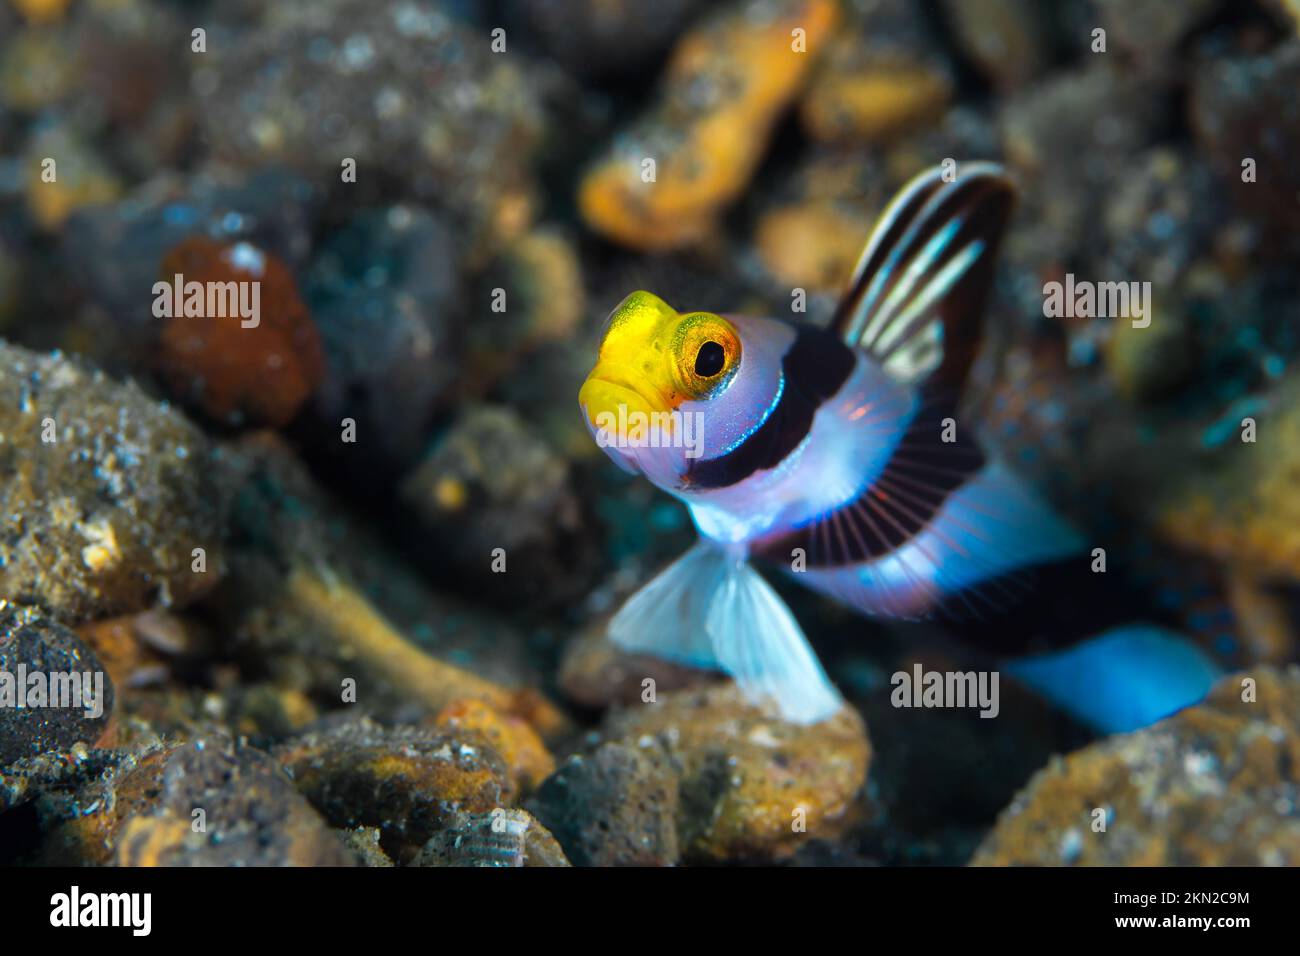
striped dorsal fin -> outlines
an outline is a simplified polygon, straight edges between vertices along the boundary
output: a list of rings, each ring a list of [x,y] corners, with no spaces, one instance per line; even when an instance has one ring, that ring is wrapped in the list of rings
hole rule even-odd
[[[961,163],[946,182],[943,167],[936,166],[913,179],[892,200],[879,219],[861,255],[850,284],[832,320],[831,328],[853,347],[862,348],[893,376],[906,383],[933,382],[958,395],[980,344],[983,313],[993,277],[995,254],[1015,202],[1015,189],[999,165],[985,162]]]

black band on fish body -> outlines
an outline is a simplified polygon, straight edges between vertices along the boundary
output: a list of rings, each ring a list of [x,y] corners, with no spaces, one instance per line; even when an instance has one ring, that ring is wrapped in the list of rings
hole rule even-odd
[[[1175,627],[1179,624],[1173,614],[1155,609],[1150,600],[1116,573],[1096,573],[1092,568],[1092,557],[1086,550],[1059,560],[1031,565],[946,596],[928,616],[961,624],[962,634],[980,647],[999,656],[1011,658],[1069,648],[1113,628],[1138,621]]]
[[[782,359],[783,386],[781,396],[762,423],[735,448],[719,457],[692,462],[685,475],[685,485],[693,490],[712,489],[733,486],[759,471],[776,467],[808,437],[817,410],[842,387],[854,370],[857,356],[837,335],[823,329],[802,326],[797,328],[795,339]]]

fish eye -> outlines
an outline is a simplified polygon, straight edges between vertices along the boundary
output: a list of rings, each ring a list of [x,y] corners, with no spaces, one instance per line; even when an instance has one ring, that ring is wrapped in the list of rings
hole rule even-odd
[[[694,368],[696,374],[702,378],[710,378],[720,373],[724,369],[726,355],[724,347],[720,343],[713,341],[706,341],[700,347],[696,355]]]
[[[707,398],[726,386],[739,367],[742,346],[738,332],[726,319],[711,313],[698,312],[684,315],[672,331],[673,339],[669,344],[673,381],[683,395],[693,400],[701,400]]]

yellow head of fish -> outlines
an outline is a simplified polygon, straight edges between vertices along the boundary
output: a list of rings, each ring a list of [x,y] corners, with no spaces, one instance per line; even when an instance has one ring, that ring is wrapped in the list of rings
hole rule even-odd
[[[721,316],[706,312],[680,313],[650,292],[638,291],[628,295],[610,315],[600,347],[598,360],[579,392],[579,402],[598,442],[620,464],[634,469],[635,449],[667,442],[681,426],[681,416],[724,388],[738,370],[741,358],[741,337],[735,325]]]

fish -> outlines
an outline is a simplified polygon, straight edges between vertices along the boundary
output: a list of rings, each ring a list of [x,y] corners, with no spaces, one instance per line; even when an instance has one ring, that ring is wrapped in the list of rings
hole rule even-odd
[[[814,591],[874,619],[949,620],[993,654],[1003,670],[1099,732],[1116,733],[1143,727],[1201,699],[1220,672],[1214,659],[1115,585],[1116,574],[1096,573],[1090,544],[996,454],[986,451],[966,410],[1000,243],[1016,206],[1016,188],[997,163],[972,161],[924,171],[902,188],[881,213],[827,326],[740,314],[677,310],[651,291],[634,291],[612,310],[602,331],[597,360],[578,395],[592,437],[614,462],[683,502],[699,534],[697,543],[630,597],[609,621],[608,637],[620,649],[728,674],[753,703],[776,707],[787,721],[813,725],[836,714],[845,704],[787,605],[757,568],[773,567]]]

